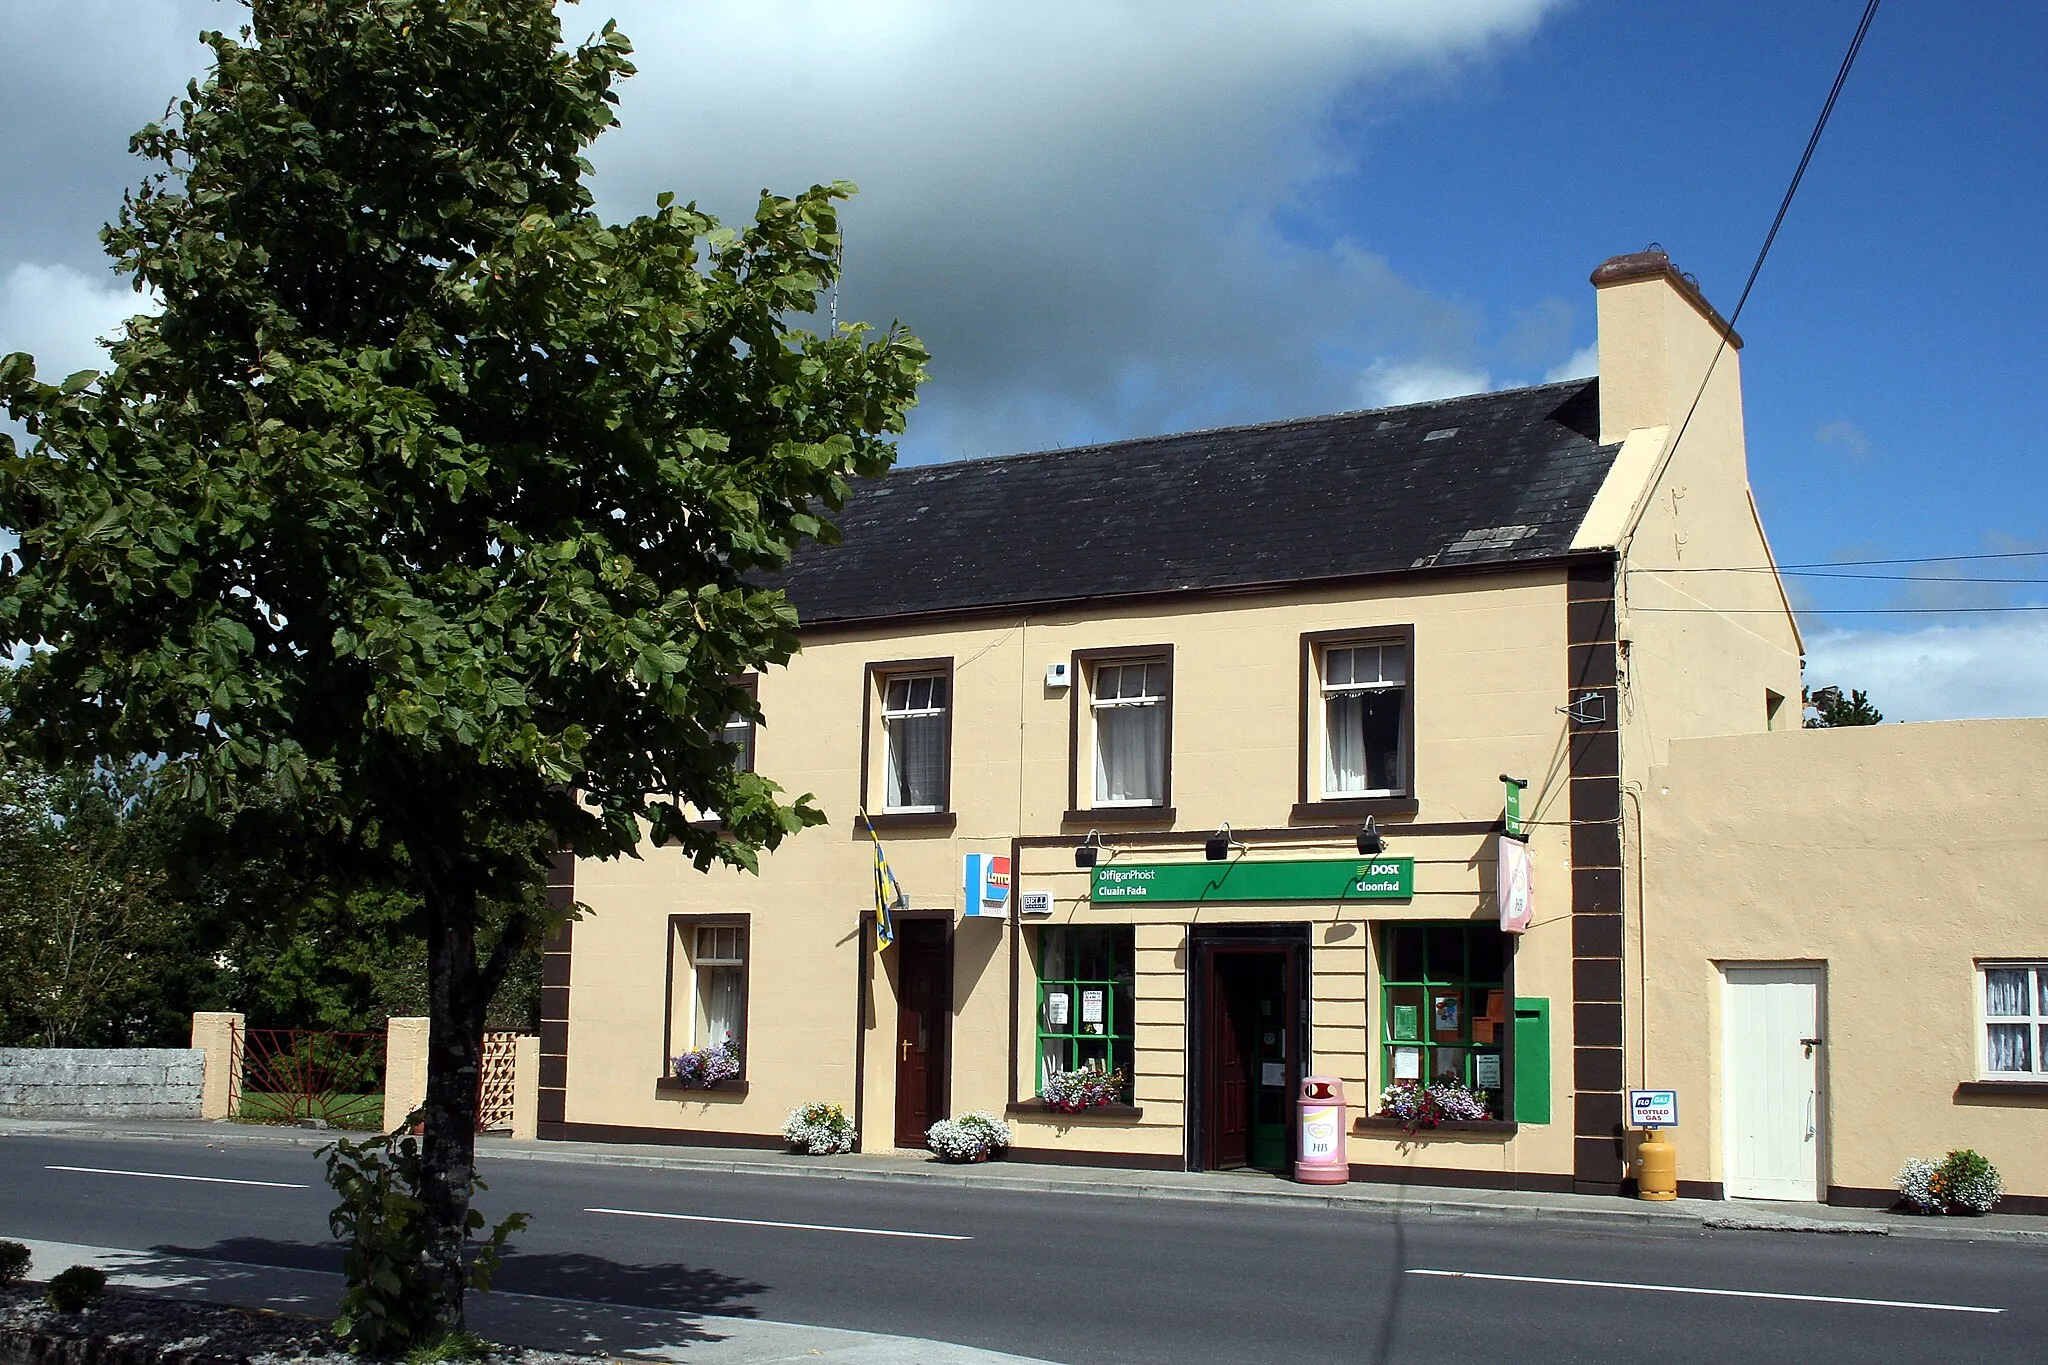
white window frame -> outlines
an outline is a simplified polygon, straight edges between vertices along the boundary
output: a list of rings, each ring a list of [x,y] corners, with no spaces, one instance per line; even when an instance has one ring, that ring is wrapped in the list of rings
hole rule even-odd
[[[889,798],[895,770],[893,721],[916,719],[938,719],[943,732],[948,709],[952,701],[951,674],[943,670],[880,674],[879,678],[882,696],[880,707],[882,739],[882,810],[890,814],[913,814],[940,813],[947,809],[951,791],[943,791],[937,804],[892,804]],[[944,701],[920,707],[909,704],[910,694],[919,680],[934,683],[933,694],[942,686],[947,694]],[[942,754],[940,776],[941,787],[950,787],[950,756]],[[899,684],[904,684],[906,705],[892,709],[891,695]]]
[[[747,1020],[749,987],[750,924],[746,918],[709,917],[672,919],[671,1017],[669,1045],[670,1056],[731,1042],[739,1048],[744,1072],[747,1049]],[[736,1027],[729,1038],[710,1038],[702,973],[730,970],[739,972]],[[711,934],[714,949],[719,947],[715,935],[732,934],[732,953],[706,952],[706,936]]]
[[[1093,809],[1156,809],[1166,804],[1170,754],[1171,730],[1169,713],[1162,711],[1159,764],[1154,783],[1159,795],[1148,799],[1109,799],[1099,795],[1097,777],[1102,771],[1100,719],[1104,712],[1137,707],[1170,707],[1172,703],[1172,682],[1169,658],[1163,655],[1104,659],[1090,663],[1085,681],[1089,711],[1089,751],[1088,788]],[[1131,668],[1145,668],[1144,691],[1139,697],[1121,697],[1105,700],[1098,696],[1098,683],[1106,672]],[[1153,670],[1158,670],[1159,690],[1154,692]]]
[[[1407,720],[1413,674],[1413,642],[1401,637],[1367,636],[1318,642],[1314,656],[1314,676],[1318,697],[1316,724],[1318,740],[1314,757],[1318,798],[1327,802],[1408,796],[1414,757],[1409,752],[1410,737]],[[1329,784],[1333,767],[1331,709],[1338,699],[1367,693],[1394,693],[1402,695],[1397,756],[1402,784],[1398,787],[1333,790]],[[1395,649],[1403,655],[1402,678],[1395,682],[1333,684],[1330,680],[1330,661],[1333,654],[1362,648]]]
[[[1998,959],[1977,961],[1973,974],[1977,1025],[1976,1049],[1979,1077],[1986,1080],[2028,1079],[2048,1082],[2048,1059],[2043,1059],[2044,1043],[2048,1043],[2048,1000],[2043,993],[2048,990],[2048,959]],[[1990,1068],[1989,1028],[1993,1025],[2025,1025],[2028,1029],[2030,1071],[1995,1071]],[[2028,971],[2026,1002],[2028,1012],[2023,1015],[1992,1015],[1989,1010],[1989,972],[1995,970]]]

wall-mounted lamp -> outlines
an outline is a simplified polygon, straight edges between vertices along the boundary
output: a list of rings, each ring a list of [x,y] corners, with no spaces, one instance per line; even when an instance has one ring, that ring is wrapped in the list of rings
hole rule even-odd
[[[1377,856],[1385,850],[1385,839],[1378,829],[1374,817],[1368,816],[1358,835],[1357,846],[1359,853],[1363,856]]]
[[[1221,861],[1227,859],[1233,847],[1242,849],[1247,846],[1232,839],[1227,821],[1221,824],[1216,834],[1205,841],[1204,850],[1205,858],[1210,861]]]
[[[1103,843],[1098,831],[1091,829],[1074,852],[1075,866],[1084,869],[1096,866]]]

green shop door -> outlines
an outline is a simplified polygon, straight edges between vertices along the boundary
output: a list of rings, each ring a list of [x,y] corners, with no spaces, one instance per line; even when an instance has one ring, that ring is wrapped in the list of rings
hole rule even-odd
[[[1202,952],[1203,1137],[1201,1165],[1209,1169],[1253,1168],[1284,1173],[1290,1166],[1290,1102],[1302,1071],[1296,1030],[1290,1025],[1299,1012],[1296,983],[1298,949],[1292,945],[1235,946],[1217,943]]]

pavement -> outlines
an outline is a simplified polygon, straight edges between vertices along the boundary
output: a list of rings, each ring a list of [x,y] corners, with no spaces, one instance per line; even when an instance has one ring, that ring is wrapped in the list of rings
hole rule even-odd
[[[2048,1218],[2006,1215],[1977,1219],[1928,1219],[1884,1212],[1814,1206],[1683,1200],[1656,1204],[1608,1197],[1380,1184],[1310,1187],[1269,1176],[1074,1168],[1000,1162],[966,1167],[938,1164],[926,1153],[887,1152],[819,1158],[755,1151],[560,1142],[535,1143],[488,1137],[479,1141],[479,1163],[559,1163],[590,1168],[637,1168],[850,1182],[913,1182],[960,1197],[981,1190],[1231,1205],[1323,1207],[1451,1220],[1476,1229],[1482,1220],[1562,1223],[1607,1230],[1706,1229],[2048,1245]],[[488,1338],[548,1349],[591,1351],[722,1365],[825,1360],[851,1365],[991,1365],[1035,1359],[921,1338],[706,1313],[498,1292],[472,1300],[472,1324]],[[39,1277],[76,1262],[99,1264],[118,1282],[201,1299],[322,1314],[339,1298],[339,1277],[330,1272],[46,1241],[32,1245]],[[251,1147],[311,1150],[333,1140],[334,1132],[223,1123],[0,1119],[0,1143],[10,1137],[202,1144],[217,1151]]]

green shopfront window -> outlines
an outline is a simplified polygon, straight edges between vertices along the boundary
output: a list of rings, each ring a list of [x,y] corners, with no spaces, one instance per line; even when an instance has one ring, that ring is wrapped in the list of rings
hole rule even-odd
[[[1382,929],[1380,1036],[1382,1088],[1402,1080],[1460,1082],[1481,1094],[1492,1117],[1503,1117],[1505,1053],[1514,1018],[1505,990],[1508,938],[1494,924],[1388,924]]]
[[[1121,1100],[1129,1104],[1133,1071],[1134,959],[1131,926],[1046,927],[1040,931],[1037,1019],[1039,1092],[1052,1074],[1090,1066],[1121,1070],[1127,1080]]]

